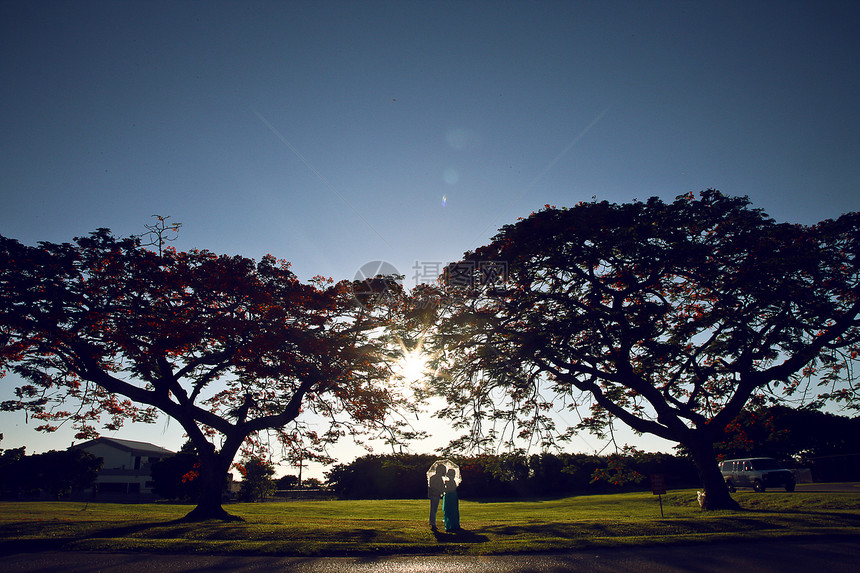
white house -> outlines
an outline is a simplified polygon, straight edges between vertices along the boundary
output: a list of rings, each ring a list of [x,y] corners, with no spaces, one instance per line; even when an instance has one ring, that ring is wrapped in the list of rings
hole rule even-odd
[[[153,483],[151,475],[151,464],[164,458],[176,455],[174,452],[149,443],[112,438],[101,437],[71,447],[84,450],[104,460],[103,466],[98,475],[94,489],[85,490],[85,494],[94,497],[128,498],[143,499],[153,497]]]

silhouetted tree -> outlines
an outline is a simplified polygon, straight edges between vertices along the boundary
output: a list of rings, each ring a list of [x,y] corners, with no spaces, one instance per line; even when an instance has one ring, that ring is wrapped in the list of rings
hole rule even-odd
[[[272,478],[275,470],[273,464],[267,460],[259,457],[254,457],[236,465],[243,478],[240,488],[239,494],[239,498],[244,501],[261,501],[274,492],[275,484]]]
[[[323,482],[317,478],[312,477],[304,480],[303,487],[309,489],[315,489],[323,487]]]
[[[325,475],[327,484],[337,496],[346,499],[413,499],[426,497],[427,491],[426,472],[437,456],[425,455],[393,454],[389,455],[364,455],[347,464],[336,464]]]
[[[761,456],[772,457],[783,460],[792,459],[804,465],[812,458],[822,456],[855,454],[860,453],[860,418],[850,418],[808,408],[792,408],[781,405],[749,407],[743,411],[726,427],[723,440],[716,445],[717,451],[725,458]]]
[[[439,331],[431,347],[440,359],[436,390],[450,404],[441,412],[472,431],[456,446],[498,439],[513,444],[519,438],[550,442],[558,435],[549,411],[563,404],[581,413],[583,421],[574,428],[604,432],[615,418],[636,430],[684,444],[698,468],[710,508],[736,508],[718,469],[713,445],[751,397],[759,393],[790,394],[800,389],[814,393],[820,381],[819,399],[844,400],[857,406],[855,388],[845,364],[857,357],[860,302],[860,214],[854,213],[811,226],[778,224],[741,198],[730,198],[710,189],[697,198],[690,193],[668,204],[658,199],[619,205],[606,202],[582,203],[571,209],[547,208],[502,229],[492,242],[448,267],[446,288],[419,290],[414,306],[438,315]]]
[[[147,229],[146,233],[132,237],[140,240],[142,246],[157,246],[159,256],[163,254],[166,243],[174,241],[178,238],[179,230],[182,226],[182,223],[176,222],[170,224],[166,223],[170,216],[153,215],[152,217],[156,219],[156,222],[150,225],[143,225]]]
[[[176,455],[159,460],[151,465],[151,474],[153,481],[153,492],[157,495],[166,499],[181,500],[194,500],[198,498],[200,486],[200,459],[194,450],[193,444],[189,441],[184,444],[182,448]]]
[[[559,456],[544,452],[541,454],[534,454],[528,457],[529,477],[533,488],[541,495],[552,495],[564,492],[566,491],[565,476],[562,472],[564,468],[564,462]]]
[[[280,490],[285,490],[294,489],[299,486],[299,481],[297,476],[290,475],[286,475],[276,480],[276,488]]]
[[[58,499],[76,489],[79,490],[89,487],[94,483],[103,464],[103,460],[88,452],[74,448],[62,451],[50,451],[30,456],[30,470],[34,473],[31,477],[43,492],[54,499]]]
[[[462,482],[458,487],[464,498],[479,499],[538,497],[648,489],[649,482],[614,484],[594,478],[604,474],[613,478],[618,476],[616,456],[598,456],[590,454],[562,454],[544,453],[527,457],[519,453],[498,455],[484,454],[454,459],[460,466]],[[347,464],[337,464],[326,474],[328,487],[339,497],[347,499],[422,499],[426,497],[426,471],[439,456],[397,454],[363,456]],[[623,457],[623,472],[635,472],[646,477],[654,473],[663,473],[672,488],[693,487],[697,482],[695,466],[687,459],[666,454],[635,453]]]
[[[0,451],[0,496],[15,498],[42,493],[54,499],[59,499],[70,494],[74,490],[85,489],[93,484],[104,461],[88,452],[73,448],[63,451],[52,451],[26,456],[24,447]]]
[[[274,431],[291,452],[302,447],[305,459],[321,454],[323,445],[348,432],[386,429],[393,440],[399,428],[388,424],[387,414],[404,401],[386,382],[389,376],[387,341],[378,335],[386,310],[371,297],[358,305],[351,284],[317,277],[308,284],[300,283],[287,264],[267,254],[259,263],[241,256],[218,256],[206,251],[177,252],[166,247],[160,255],[140,247],[138,239],[116,239],[104,228],[90,235],[65,244],[42,243],[33,248],[0,236],[0,371],[9,370],[28,381],[16,390],[16,399],[2,403],[3,410],[24,410],[44,423],[36,429],[52,431],[58,420],[70,420],[83,438],[97,435],[92,421],[105,414],[108,429],[118,429],[126,420],[152,422],[159,410],[177,421],[193,443],[200,461],[198,505],[186,519],[233,518],[221,508],[222,484],[241,444],[262,432]],[[311,431],[300,415],[312,410],[331,423],[327,431]]]
[[[7,498],[16,498],[30,491],[36,490],[30,475],[23,471],[22,461],[26,456],[26,448],[22,446],[18,448],[0,450],[0,496]]]

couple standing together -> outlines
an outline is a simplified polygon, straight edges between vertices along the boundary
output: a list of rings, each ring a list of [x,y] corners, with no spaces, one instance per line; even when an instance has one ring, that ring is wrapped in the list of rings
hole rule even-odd
[[[445,466],[440,464],[436,468],[436,472],[428,478],[428,496],[430,500],[430,507],[429,524],[432,530],[436,531],[436,517],[441,498],[443,509],[443,518],[446,531],[455,531],[460,529],[459,520],[459,504],[457,492],[456,469],[446,470]]]

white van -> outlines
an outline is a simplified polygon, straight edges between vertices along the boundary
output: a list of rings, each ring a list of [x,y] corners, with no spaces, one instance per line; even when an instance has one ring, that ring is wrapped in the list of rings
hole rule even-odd
[[[782,468],[774,458],[746,458],[744,459],[736,459],[720,462],[720,469],[730,493],[736,491],[736,487],[751,487],[757,492],[763,492],[769,487],[784,487],[786,492],[793,492],[795,488],[795,480],[793,474],[789,470]]]

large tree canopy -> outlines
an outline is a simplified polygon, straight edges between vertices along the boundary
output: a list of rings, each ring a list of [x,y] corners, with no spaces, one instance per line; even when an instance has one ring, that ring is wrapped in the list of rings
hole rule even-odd
[[[436,344],[442,364],[437,387],[451,405],[443,412],[487,434],[487,419],[503,423],[510,436],[538,436],[553,429],[550,408],[564,404],[581,412],[581,427],[599,431],[616,418],[635,430],[684,444],[698,466],[710,507],[734,507],[717,467],[713,444],[754,394],[842,399],[856,405],[853,382],[845,366],[857,356],[860,301],[860,215],[853,213],[812,226],[776,223],[743,198],[730,198],[710,189],[699,196],[685,195],[668,204],[656,198],[629,204],[589,202],[565,210],[549,207],[502,229],[489,245],[466,254],[464,260],[450,266]],[[499,269],[506,269],[506,281],[499,280]]]
[[[259,263],[240,256],[218,256],[206,251],[154,253],[140,247],[138,239],[116,239],[104,228],[73,243],[27,246],[0,236],[0,365],[30,382],[16,389],[17,399],[2,403],[4,410],[23,409],[44,422],[40,429],[53,430],[57,420],[72,420],[82,437],[92,437],[99,417],[106,414],[109,428],[116,429],[126,420],[151,421],[158,409],[181,424],[201,458],[201,498],[190,518],[228,517],[220,506],[223,478],[244,441],[272,428],[289,449],[301,448],[304,457],[346,430],[382,426],[399,399],[385,383],[389,376],[378,319],[368,301],[357,305],[350,284],[322,280],[301,284],[285,263],[267,255]],[[313,413],[332,424],[315,433],[304,421],[303,413]]]
[[[851,418],[809,408],[793,408],[781,405],[762,407],[748,407],[731,423],[727,426],[722,441],[716,445],[717,451],[727,458],[738,458],[764,456],[780,459],[794,459],[808,467],[821,459],[855,455],[860,451],[860,417]]]

